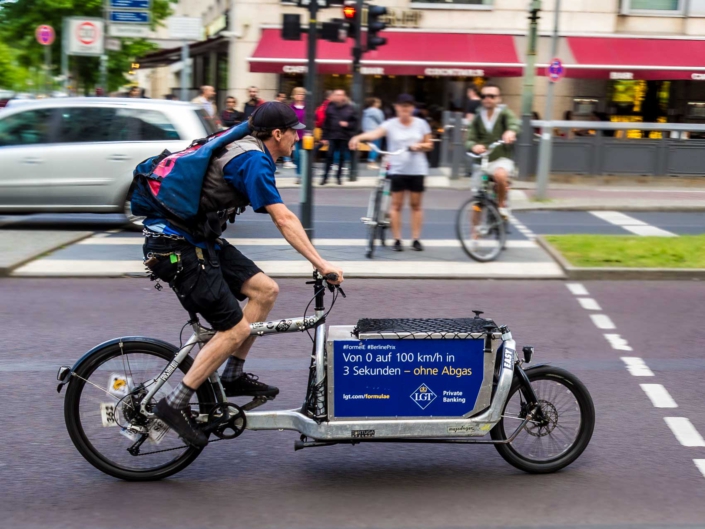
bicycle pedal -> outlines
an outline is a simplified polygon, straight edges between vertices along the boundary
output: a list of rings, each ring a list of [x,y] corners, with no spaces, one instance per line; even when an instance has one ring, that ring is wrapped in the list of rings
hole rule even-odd
[[[245,411],[250,411],[256,408],[265,404],[269,401],[274,400],[275,397],[265,396],[256,396],[249,402],[240,408]]]

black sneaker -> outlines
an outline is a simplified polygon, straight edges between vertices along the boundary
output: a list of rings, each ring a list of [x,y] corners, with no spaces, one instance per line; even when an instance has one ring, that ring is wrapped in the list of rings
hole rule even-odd
[[[399,252],[403,251],[401,240],[396,240],[393,247],[393,251]]]
[[[423,251],[424,249],[419,240],[414,240],[412,246],[415,251]]]
[[[168,426],[177,433],[184,442],[195,448],[204,448],[208,443],[208,438],[198,427],[190,413],[190,406],[180,410],[172,407],[166,402],[166,398],[162,398],[157,404],[154,410],[155,416],[161,420]]]
[[[268,385],[258,381],[258,376],[248,373],[244,373],[231,382],[221,381],[225,390],[226,396],[230,397],[241,396],[259,396],[274,397],[279,393],[279,389],[273,386]]]

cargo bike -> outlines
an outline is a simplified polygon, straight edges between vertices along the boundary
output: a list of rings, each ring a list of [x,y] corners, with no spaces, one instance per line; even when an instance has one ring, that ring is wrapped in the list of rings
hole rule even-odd
[[[343,290],[326,282],[326,278],[314,271],[313,281],[315,310],[313,315],[251,324],[252,335],[263,337],[276,334],[314,331],[307,391],[301,408],[266,412],[255,409],[268,401],[262,396],[244,404],[228,403],[217,373],[198,389],[191,404],[191,412],[209,436],[209,443],[236,438],[248,430],[292,430],[300,433],[295,450],[341,444],[388,443],[492,444],[507,462],[529,473],[550,473],[565,467],[577,459],[589,444],[596,416],[589,392],[575,376],[562,369],[547,365],[524,368],[532,360],[533,348],[525,345],[520,353],[508,327],[482,317],[481,310],[469,319],[360,319],[356,325],[326,327],[325,291],[333,293],[332,307]],[[195,315],[191,314],[192,336],[180,347],[150,337],[121,337],[96,346],[71,367],[60,367],[58,392],[67,387],[64,406],[66,427],[75,446],[87,461],[105,473],[128,481],[158,480],[177,473],[194,461],[203,450],[188,446],[151,413],[157,401],[181,380],[193,362],[189,354],[212,337],[214,332],[202,326]]]

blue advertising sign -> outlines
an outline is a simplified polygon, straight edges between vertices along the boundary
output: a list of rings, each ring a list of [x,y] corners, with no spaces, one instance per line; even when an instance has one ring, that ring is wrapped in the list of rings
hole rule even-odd
[[[336,418],[371,417],[459,417],[471,411],[474,407],[482,385],[484,360],[484,340],[464,340],[367,340],[335,341],[333,351],[334,391],[334,414]]]
[[[109,9],[126,9],[145,10],[149,10],[151,7],[151,0],[109,0]]]
[[[110,22],[122,24],[150,24],[150,13],[145,11],[110,11],[109,16]]]

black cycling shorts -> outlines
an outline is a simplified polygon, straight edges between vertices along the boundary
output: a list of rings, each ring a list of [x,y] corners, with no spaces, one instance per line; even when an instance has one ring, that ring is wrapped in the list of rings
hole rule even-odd
[[[201,314],[215,331],[225,331],[237,325],[243,318],[242,310],[238,302],[247,298],[241,292],[244,283],[262,270],[233,246],[221,239],[216,255],[220,266],[213,266],[209,258],[208,250],[202,249],[204,260],[201,264],[194,246],[183,240],[176,240],[160,237],[146,237],[143,249],[146,260],[151,253],[158,261],[151,267],[154,275],[171,286],[185,309],[191,312]],[[168,254],[180,252],[181,272],[177,261]]]
[[[425,177],[422,175],[398,175],[390,175],[391,181],[391,192],[398,192],[407,191],[419,193],[426,191],[424,183]]]

